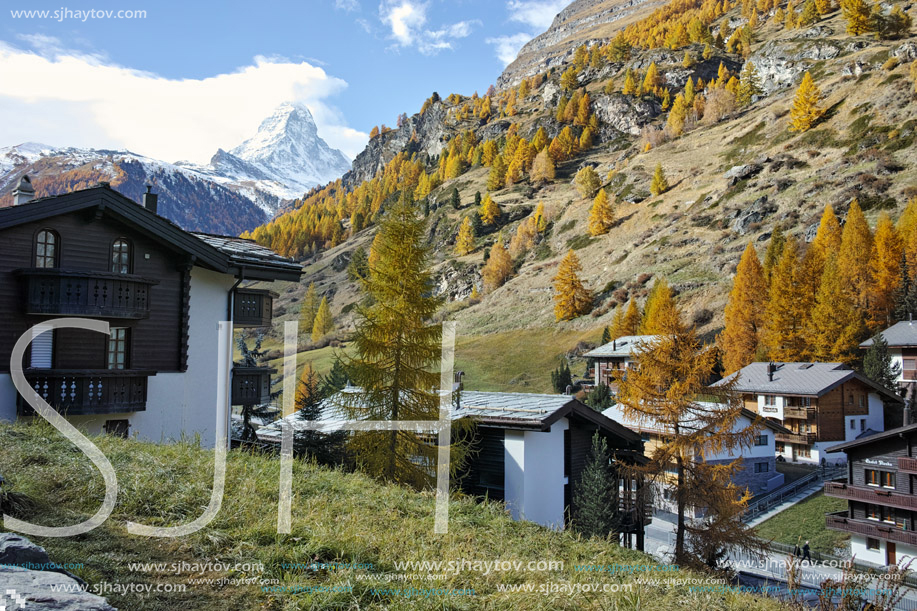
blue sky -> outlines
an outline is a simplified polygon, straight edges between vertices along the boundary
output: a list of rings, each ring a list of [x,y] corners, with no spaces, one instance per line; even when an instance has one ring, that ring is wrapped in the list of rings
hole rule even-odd
[[[362,149],[371,126],[382,123],[393,125],[399,112],[415,113],[433,90],[441,94],[483,92],[525,41],[544,30],[566,0],[340,0],[229,2],[207,6],[195,1],[97,0],[87,4],[10,0],[0,14],[0,114],[4,119],[0,147],[31,140],[51,145],[123,148],[169,161],[185,159],[204,163],[217,147],[230,148],[253,133],[261,119],[282,101],[295,98],[310,105],[323,138],[352,157]],[[147,11],[144,18],[101,18],[80,13],[88,9],[107,11]],[[12,16],[18,10],[52,10],[48,18]]]

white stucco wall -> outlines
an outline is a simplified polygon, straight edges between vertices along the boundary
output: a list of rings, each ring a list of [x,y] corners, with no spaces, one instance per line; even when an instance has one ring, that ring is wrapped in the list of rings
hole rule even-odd
[[[564,529],[564,485],[568,482],[564,475],[564,432],[568,427],[568,421],[564,418],[552,425],[550,432],[506,430],[504,440],[504,500],[513,518],[528,520],[551,528]]]
[[[863,561],[881,566],[887,566],[887,542],[879,539],[879,550],[868,550],[866,544],[866,537],[862,535],[852,534],[850,540],[851,555],[855,557],[858,561]],[[917,556],[917,547],[915,547],[900,543],[895,543],[895,560],[899,565]]]
[[[218,322],[227,319],[228,292],[236,280],[231,276],[193,267],[191,274],[190,297],[188,370],[182,373],[160,373],[149,378],[147,408],[144,412],[69,417],[69,422],[91,434],[101,433],[107,420],[127,419],[130,423],[129,433],[145,440],[156,442],[168,442],[200,435],[201,445],[211,447],[215,444],[219,372],[231,366],[232,346],[219,355]],[[16,420],[16,393],[9,374],[0,374],[0,419]],[[143,346],[135,346],[134,350],[142,350]]]
[[[504,499],[512,517],[516,520],[523,519],[524,515],[525,481],[525,431],[506,430],[504,440]]]
[[[765,406],[765,395],[759,394],[757,398],[758,407],[757,412],[764,417],[774,418],[782,422],[784,419],[784,408],[786,405],[786,398],[782,396],[775,396],[775,405],[771,406]]]

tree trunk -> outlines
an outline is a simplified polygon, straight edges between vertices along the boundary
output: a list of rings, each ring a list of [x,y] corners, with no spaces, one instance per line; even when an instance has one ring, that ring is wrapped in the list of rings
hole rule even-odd
[[[678,456],[676,459],[677,481],[676,487],[677,521],[675,551],[675,561],[680,564],[684,558],[685,534],[685,506],[683,490],[684,490],[684,465],[682,457]]]

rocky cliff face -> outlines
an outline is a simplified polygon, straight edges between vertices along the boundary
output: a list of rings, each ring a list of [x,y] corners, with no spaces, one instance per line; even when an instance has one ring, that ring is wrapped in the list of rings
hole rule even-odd
[[[634,19],[644,15],[663,4],[663,0],[575,0],[557,15],[549,28],[522,47],[516,59],[504,71],[497,80],[496,87],[500,89],[516,85],[523,79],[569,62],[576,46],[606,40],[611,37],[612,32]]]

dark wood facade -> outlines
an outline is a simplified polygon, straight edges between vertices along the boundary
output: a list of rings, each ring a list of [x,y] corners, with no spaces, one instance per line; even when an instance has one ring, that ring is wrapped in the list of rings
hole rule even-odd
[[[107,320],[112,327],[127,328],[130,354],[128,368],[156,372],[182,371],[186,360],[187,317],[183,313],[189,306],[183,291],[182,260],[145,235],[109,218],[81,213],[71,213],[0,230],[0,308],[6,319],[0,330],[0,371],[8,372],[11,347],[27,329],[44,320],[62,316],[83,316]],[[100,333],[77,329],[59,329],[54,332],[53,369],[106,369],[108,338]],[[36,235],[44,229],[53,230],[58,237],[57,268],[35,270]],[[111,273],[112,243],[125,238],[132,248],[132,272],[121,280]],[[55,296],[40,298],[35,295],[38,279],[50,279],[57,289]],[[95,290],[104,288],[115,291],[95,300]],[[42,301],[46,304],[42,311],[34,306]],[[119,305],[118,290],[123,296]]]
[[[917,425],[910,425],[836,446],[847,454],[847,477],[843,480],[825,482],[825,495],[848,500],[847,511],[828,514],[826,523],[828,528],[894,543],[917,545]]]

